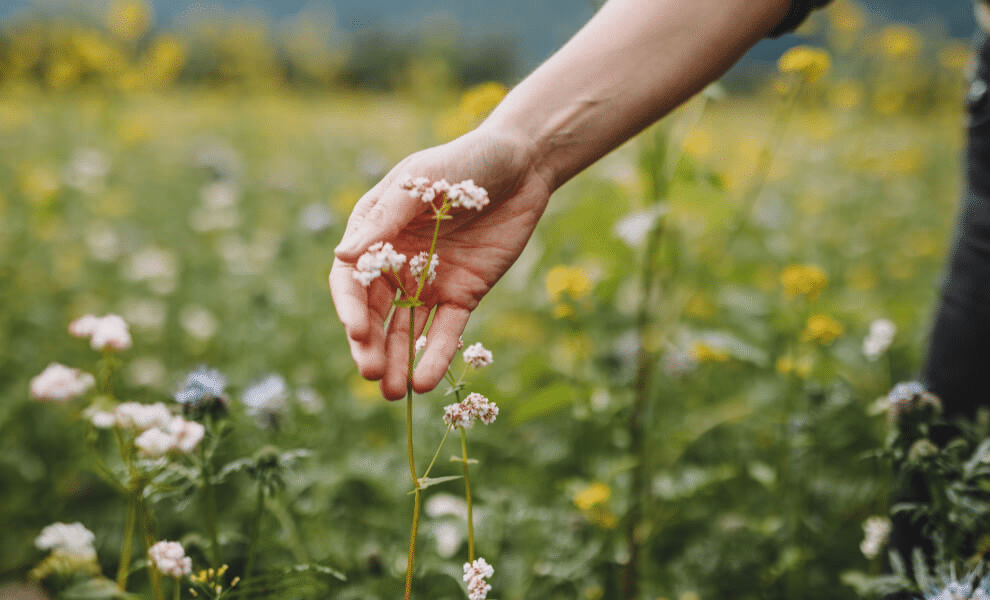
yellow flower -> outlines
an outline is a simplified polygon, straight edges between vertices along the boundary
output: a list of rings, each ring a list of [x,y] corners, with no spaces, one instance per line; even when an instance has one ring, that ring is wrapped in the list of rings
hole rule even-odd
[[[460,108],[462,112],[475,118],[481,117],[487,115],[504,97],[507,93],[508,89],[500,83],[494,82],[487,82],[472,87],[465,91],[461,97],[460,102]]]
[[[972,54],[968,45],[957,42],[951,42],[941,49],[938,54],[940,64],[944,68],[953,71],[962,71],[970,61]]]
[[[846,0],[840,0],[835,2],[826,13],[833,28],[839,31],[847,33],[855,32],[863,27],[865,20],[862,9],[856,3]]]
[[[607,484],[600,482],[593,482],[577,491],[574,495],[573,500],[575,505],[582,511],[587,511],[608,501],[611,495],[611,489]]]
[[[145,33],[150,25],[152,16],[151,7],[145,2],[141,0],[121,0],[112,6],[107,17],[107,27],[119,38],[126,41],[134,41]]]
[[[777,360],[775,365],[777,372],[783,375],[792,374],[804,378],[809,375],[813,366],[811,357],[807,356],[803,356],[796,359],[790,356],[782,356]]]
[[[552,268],[546,276],[546,290],[552,301],[556,303],[560,303],[567,299],[577,299],[585,296],[591,291],[591,280],[585,271],[579,267],[559,265]]]
[[[699,363],[718,363],[727,362],[730,357],[729,353],[722,349],[714,348],[702,342],[696,342],[691,349],[691,354],[695,361]]]
[[[829,54],[825,50],[806,46],[797,46],[785,52],[778,61],[778,70],[783,73],[797,73],[810,83],[817,81],[830,67],[831,61]]]
[[[899,25],[891,25],[883,29],[880,34],[880,41],[883,52],[890,58],[909,58],[917,55],[920,50],[922,42],[921,37],[915,29],[909,26],[897,24]]]
[[[816,298],[825,287],[828,281],[827,275],[821,268],[814,265],[792,265],[785,268],[780,278],[781,284],[787,297],[804,296],[810,300]]]
[[[824,345],[828,345],[844,333],[844,328],[842,324],[829,316],[823,315],[812,315],[808,320],[802,336],[803,341],[816,342]]]
[[[857,82],[848,80],[836,83],[829,94],[829,98],[833,106],[841,109],[850,110],[856,108],[861,105],[864,94],[862,85]]]
[[[184,44],[174,36],[165,35],[158,38],[148,51],[147,62],[147,68],[154,81],[161,85],[168,85],[174,82],[183,68],[186,58],[186,50]]]

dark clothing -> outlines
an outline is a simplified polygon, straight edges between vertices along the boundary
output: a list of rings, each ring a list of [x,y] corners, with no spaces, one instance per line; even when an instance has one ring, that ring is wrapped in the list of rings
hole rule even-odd
[[[941,398],[948,416],[958,415],[972,417],[977,407],[990,405],[983,378],[990,362],[990,93],[990,42],[984,34],[977,48],[977,64],[967,101],[969,114],[964,195],[957,229],[955,245],[948,266],[942,292],[942,300],[936,314],[922,381],[930,391]]]
[[[792,0],[787,14],[781,22],[771,30],[767,37],[777,37],[790,32],[797,28],[807,17],[812,10],[822,7],[832,1],[830,0]]]

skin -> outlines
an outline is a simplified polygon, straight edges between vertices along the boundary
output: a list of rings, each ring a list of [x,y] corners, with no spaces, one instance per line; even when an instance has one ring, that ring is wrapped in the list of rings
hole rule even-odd
[[[397,183],[404,174],[456,182],[469,178],[488,190],[491,203],[482,212],[461,211],[443,225],[437,247],[440,258],[437,281],[425,287],[413,332],[420,336],[431,308],[436,310],[422,357],[416,367],[412,385],[418,394],[432,390],[442,379],[457,350],[458,341],[472,311],[520,255],[544,211],[551,195],[566,181],[678,106],[718,77],[784,18],[790,0],[610,0],[568,43],[516,87],[478,128],[451,142],[413,154],[399,163],[355,204],[328,279],[338,315],[345,328],[354,361],[365,379],[380,380],[383,397],[395,400],[405,395],[410,321],[406,310],[398,311],[385,328],[397,284],[382,276],[365,289],[352,276],[357,259],[371,244],[384,239],[408,257],[428,248],[433,225],[427,205],[410,197]]]

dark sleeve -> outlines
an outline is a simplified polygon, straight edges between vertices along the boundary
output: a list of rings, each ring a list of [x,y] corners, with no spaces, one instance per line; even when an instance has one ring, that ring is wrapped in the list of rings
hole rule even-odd
[[[768,37],[778,37],[795,29],[804,21],[812,10],[819,8],[829,3],[832,0],[791,0],[791,4],[789,9],[783,20],[774,27],[768,35]]]

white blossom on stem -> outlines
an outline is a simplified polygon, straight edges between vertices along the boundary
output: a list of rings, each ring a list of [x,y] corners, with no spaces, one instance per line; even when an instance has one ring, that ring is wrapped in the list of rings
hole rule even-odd
[[[470,209],[481,210],[490,203],[489,196],[485,189],[476,185],[472,179],[466,180],[453,184],[444,179],[432,182],[426,177],[413,177],[406,174],[400,181],[400,187],[408,191],[410,197],[432,204],[435,200],[450,201],[452,207],[461,207]]]
[[[872,559],[878,556],[883,548],[887,543],[892,529],[892,523],[887,517],[871,516],[863,523],[864,539],[860,545],[860,550],[866,558]]]
[[[95,535],[79,522],[69,524],[58,522],[46,526],[35,540],[35,546],[41,550],[50,550],[55,555],[77,561],[88,561],[96,558],[96,552],[94,547]]]
[[[397,271],[406,261],[406,256],[396,251],[390,243],[380,241],[374,244],[358,259],[353,277],[365,287],[369,286],[371,282],[387,270]]]
[[[481,342],[476,343],[467,347],[463,352],[464,361],[468,363],[473,367],[477,369],[487,366],[493,363],[493,356],[492,352],[484,348]]]
[[[118,428],[142,432],[152,428],[167,429],[172,419],[172,414],[164,404],[160,402],[151,405],[134,402],[127,402],[119,405],[114,409],[115,424]]]
[[[485,581],[494,575],[494,568],[483,558],[479,558],[472,562],[466,563],[462,566],[464,571],[463,579],[467,586],[470,600],[485,600],[492,587]]]
[[[63,402],[71,398],[82,394],[89,390],[95,383],[95,379],[91,374],[54,362],[46,367],[40,374],[31,379],[29,387],[31,396],[39,400],[50,400]]]
[[[91,347],[96,350],[108,349],[113,350],[124,350],[130,348],[132,344],[132,340],[127,322],[120,315],[110,314],[102,317],[97,317],[93,315],[86,315],[70,323],[68,330],[71,336],[83,338],[89,338]]]
[[[190,558],[186,556],[183,547],[179,542],[165,541],[160,541],[149,547],[148,554],[150,564],[162,574],[176,578],[180,578],[191,573],[192,569],[192,563]]]
[[[875,360],[888,350],[892,344],[897,329],[895,324],[888,319],[876,319],[870,325],[869,332],[863,343],[862,350],[864,355],[871,360]]]
[[[409,261],[409,265],[412,276],[418,280],[426,266],[427,261],[429,257],[427,251],[423,251]],[[437,274],[437,267],[439,263],[438,255],[435,252],[429,262],[429,267],[426,281],[431,284],[435,281]]]
[[[498,406],[479,393],[473,392],[460,402],[445,407],[444,422],[451,428],[460,427],[466,429],[471,427],[475,421],[479,420],[486,425],[494,422],[499,412]]]

